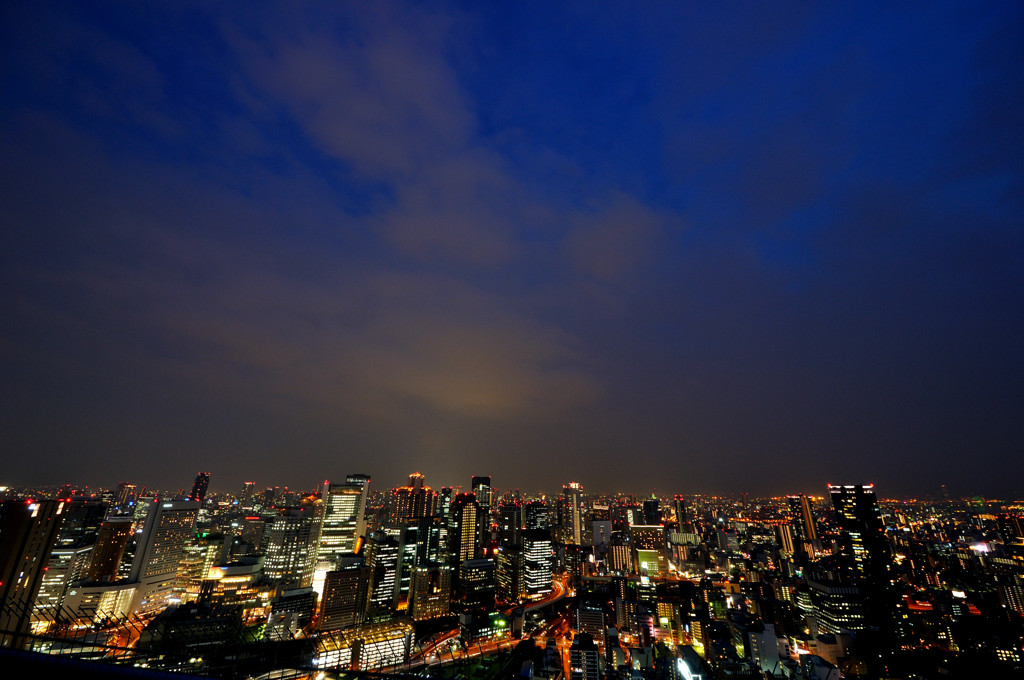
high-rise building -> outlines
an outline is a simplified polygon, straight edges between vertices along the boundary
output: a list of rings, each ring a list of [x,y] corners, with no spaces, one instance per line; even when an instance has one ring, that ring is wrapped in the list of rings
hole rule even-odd
[[[523,504],[518,500],[503,500],[498,507],[498,543],[503,548],[517,544],[520,533],[523,527]]]
[[[478,508],[478,545],[485,547],[491,543],[491,515],[494,494],[492,489],[490,476],[473,476],[471,482],[472,490],[476,497]]]
[[[680,527],[689,521],[688,514],[686,510],[685,500],[684,496],[678,494],[674,496],[673,503],[673,508],[676,522]]]
[[[537,529],[528,529],[523,531],[522,536],[523,566],[525,592],[528,597],[536,597],[553,591],[552,578],[554,562],[552,541],[549,530]]]
[[[420,621],[448,615],[450,609],[452,577],[452,569],[450,565],[436,562],[426,562],[416,566],[413,571],[409,600],[409,614],[413,620]]]
[[[207,493],[210,477],[210,473],[206,472],[199,472],[195,478],[189,500],[197,501],[201,505],[205,499]]]
[[[519,602],[525,591],[524,575],[523,550],[519,544],[513,544],[500,550],[497,555],[496,562],[497,581],[496,594],[499,600],[508,603]]]
[[[808,542],[813,542],[818,540],[816,521],[813,514],[809,497],[804,494],[792,495],[787,498],[790,510],[790,514],[797,536],[801,541]]]
[[[16,501],[0,502],[0,647],[20,649],[24,644],[24,636],[28,631],[34,604],[40,588],[52,550],[59,533],[66,501],[60,500],[38,501]]]
[[[357,540],[365,531],[365,512],[369,489],[369,475],[349,475],[344,484],[335,484],[325,481],[321,493],[321,498],[324,504],[324,514],[317,560],[333,567],[340,554],[354,552]]]
[[[389,519],[390,526],[401,527],[407,519],[434,516],[436,513],[438,493],[425,484],[425,476],[417,472],[410,475],[406,486],[394,488],[392,492]]]
[[[879,628],[888,639],[895,640],[902,634],[894,615],[899,604],[893,585],[893,571],[892,553],[873,485],[829,485],[829,491],[840,531],[840,552],[839,556],[841,581],[859,588],[860,596],[865,603],[868,626]]]
[[[551,528],[551,524],[549,508],[544,502],[535,500],[526,503],[523,508],[523,521],[525,529],[542,529],[546,530]]]
[[[264,544],[265,558],[263,570],[266,581],[275,586],[279,592],[312,587],[320,536],[323,506],[319,503],[311,503],[299,508],[282,508],[278,515],[272,518],[266,529]]]
[[[407,520],[405,526],[399,529],[388,528],[386,532],[396,534],[400,544],[400,557],[397,587],[399,600],[408,597],[414,570],[418,565],[438,561],[441,556],[440,533],[440,520],[436,517],[425,517]]]
[[[583,545],[583,528],[582,485],[576,482],[571,482],[563,487],[564,506],[567,514],[564,519],[565,543]]]
[[[136,548],[129,577],[130,583],[140,583],[132,609],[136,611],[157,611],[166,607],[172,595],[180,563],[186,546],[193,537],[200,504],[196,501],[163,501],[155,500],[149,507],[144,527]]]
[[[457,583],[457,594],[459,602],[465,609],[474,609],[491,610],[495,607],[496,581],[496,566],[494,560],[482,558],[480,559],[471,559],[464,561],[459,565]]]
[[[400,555],[400,543],[395,539],[379,529],[368,536],[364,549],[366,566],[370,569],[370,582],[366,620],[371,623],[391,620],[397,605],[397,585]]]
[[[452,502],[449,514],[448,533],[448,551],[451,562],[456,565],[479,556],[480,549],[478,527],[479,508],[474,494],[470,493],[457,494]]]
[[[646,525],[657,525],[662,523],[660,500],[656,498],[643,500],[643,523]]]
[[[574,638],[569,651],[569,663],[570,671],[569,680],[600,680],[600,656],[598,648],[590,634],[582,631]]]
[[[363,623],[366,613],[371,576],[370,568],[362,564],[351,564],[327,573],[325,581],[320,618],[320,629],[327,631],[348,628]]]

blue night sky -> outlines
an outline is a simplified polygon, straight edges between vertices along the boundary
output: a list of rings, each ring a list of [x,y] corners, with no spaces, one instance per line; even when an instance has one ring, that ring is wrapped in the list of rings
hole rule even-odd
[[[186,487],[198,469],[212,471],[212,488],[236,489],[242,480],[309,488],[322,479],[359,471],[390,487],[418,469],[432,486],[467,485],[472,474],[490,474],[498,488],[550,489],[574,479],[593,491],[823,493],[826,483],[874,482],[882,496],[931,493],[1021,495],[1024,460],[1024,9],[1020,2],[838,3],[172,3],[0,3],[0,483],[73,482],[107,486],[126,480],[163,488]]]

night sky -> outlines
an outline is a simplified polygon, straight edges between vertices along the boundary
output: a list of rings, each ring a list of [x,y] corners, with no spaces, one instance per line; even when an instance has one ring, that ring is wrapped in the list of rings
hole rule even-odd
[[[576,479],[589,491],[823,493],[827,483],[875,482],[881,496],[928,493],[1022,495],[1024,474],[1024,3],[626,3],[165,3],[6,2],[0,10],[0,483],[144,484],[161,488],[189,487],[196,470],[211,471],[211,488],[237,490],[243,480],[305,488],[355,471],[372,475],[376,488],[396,485],[418,469],[435,488],[489,473],[498,488],[551,489]]]

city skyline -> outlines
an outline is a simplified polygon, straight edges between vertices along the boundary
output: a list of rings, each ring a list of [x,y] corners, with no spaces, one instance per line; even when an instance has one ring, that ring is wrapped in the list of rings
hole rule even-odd
[[[1023,5],[1011,2],[946,2],[917,7],[728,5],[720,6],[519,3],[493,7],[438,3],[209,6],[205,3],[113,6],[11,2],[0,5],[0,215],[0,423],[5,485],[149,483],[208,471],[215,489],[247,480],[302,489],[359,470],[390,488],[418,469],[433,485],[470,483],[463,473],[491,475],[497,488],[558,488],[574,480],[588,490],[684,493],[822,494],[829,483],[869,481],[890,495],[1014,496],[1024,475],[1024,202]]]

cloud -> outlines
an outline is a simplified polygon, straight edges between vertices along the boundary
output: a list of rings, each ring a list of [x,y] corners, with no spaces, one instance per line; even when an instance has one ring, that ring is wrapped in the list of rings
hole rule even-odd
[[[652,247],[659,234],[670,224],[678,224],[678,218],[661,213],[625,194],[615,193],[599,206],[574,212],[569,218],[571,227],[564,243],[566,253],[577,271],[600,280],[615,280],[632,273],[642,264],[652,256]]]

